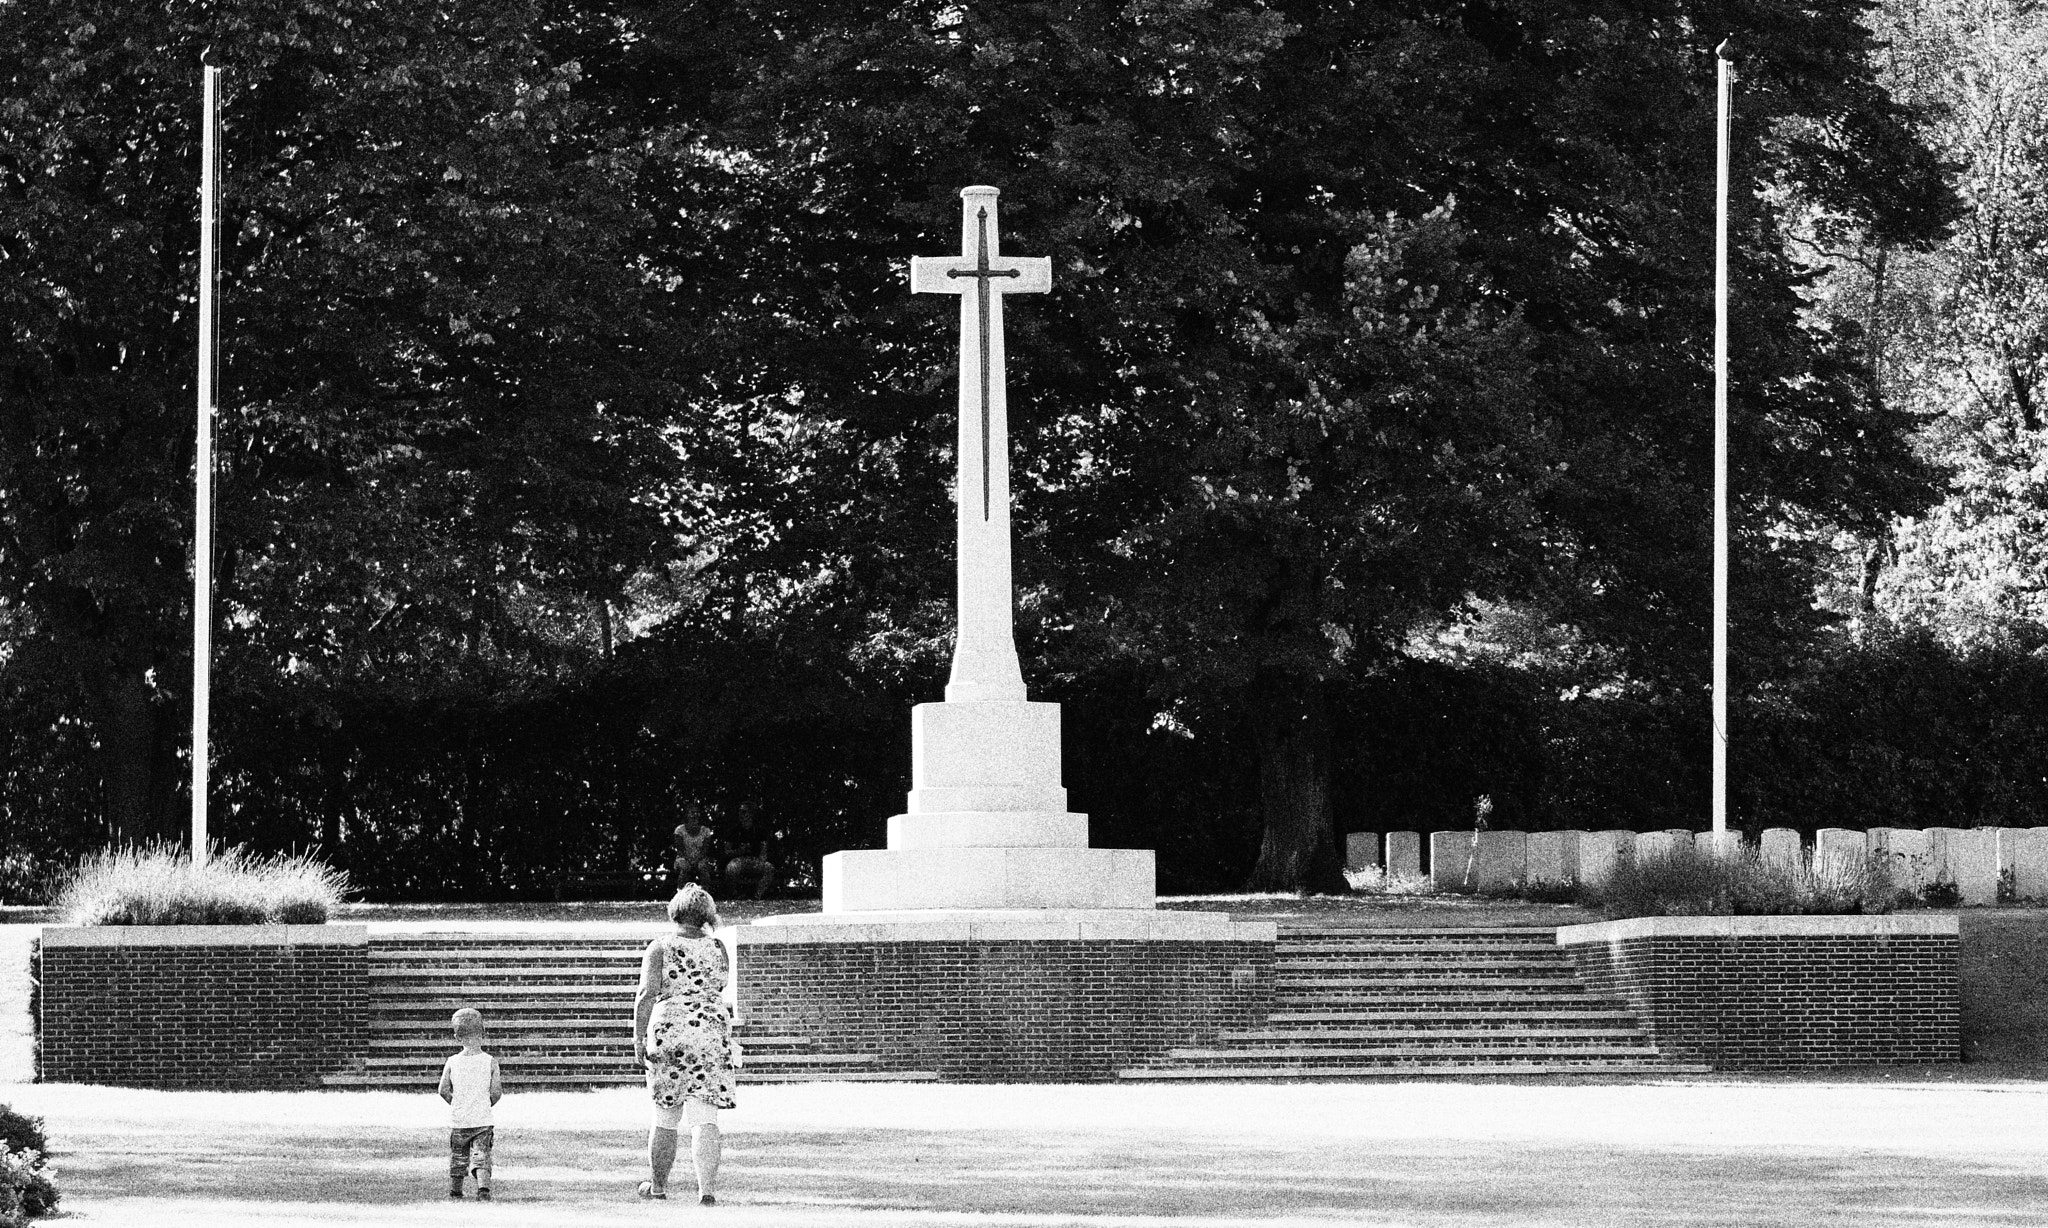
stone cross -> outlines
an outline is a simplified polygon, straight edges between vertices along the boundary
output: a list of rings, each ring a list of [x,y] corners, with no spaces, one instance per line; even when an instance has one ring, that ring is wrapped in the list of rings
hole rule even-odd
[[[1007,432],[1002,313],[1003,295],[1049,291],[1051,282],[1049,258],[1004,258],[999,251],[996,187],[978,186],[962,189],[962,241],[960,257],[912,258],[910,275],[912,292],[960,295],[958,478],[956,486],[958,625],[952,671],[945,693],[947,702],[1022,701],[1026,696],[1014,641]]]

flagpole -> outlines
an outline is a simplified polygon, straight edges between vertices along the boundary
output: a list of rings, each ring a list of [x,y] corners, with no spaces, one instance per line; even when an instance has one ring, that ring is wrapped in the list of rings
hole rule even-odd
[[[1727,711],[1728,475],[1727,408],[1728,380],[1728,218],[1732,69],[1727,40],[1716,48],[1717,76],[1717,168],[1716,201],[1714,398],[1714,486],[1712,679],[1712,783],[1711,830],[1717,843],[1725,838],[1727,829],[1726,800]]]
[[[208,858],[208,794],[212,588],[212,538],[213,418],[218,370],[217,315],[220,140],[219,107],[219,70],[202,54],[201,210],[200,214],[195,523],[193,563],[193,662],[191,832],[191,860],[197,866]]]

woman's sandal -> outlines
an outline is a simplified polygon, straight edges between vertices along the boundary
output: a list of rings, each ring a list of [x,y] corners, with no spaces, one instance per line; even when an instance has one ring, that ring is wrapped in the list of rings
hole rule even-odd
[[[650,1181],[643,1181],[638,1185],[637,1196],[644,1200],[649,1199],[664,1200],[668,1197],[665,1190],[657,1190]]]

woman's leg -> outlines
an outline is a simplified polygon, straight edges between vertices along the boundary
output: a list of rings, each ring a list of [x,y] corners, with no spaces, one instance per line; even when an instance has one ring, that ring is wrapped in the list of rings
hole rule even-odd
[[[717,1176],[722,1158],[722,1140],[718,1123],[718,1109],[700,1099],[692,1098],[684,1102],[684,1118],[692,1133],[692,1156],[700,1197],[714,1196]]]
[[[656,1125],[650,1128],[648,1148],[652,1190],[657,1193],[665,1191],[679,1145],[679,1135],[676,1129]]]
[[[722,1158],[722,1144],[720,1128],[715,1122],[692,1127],[693,1159],[700,1196],[709,1196],[715,1193],[716,1180]]]

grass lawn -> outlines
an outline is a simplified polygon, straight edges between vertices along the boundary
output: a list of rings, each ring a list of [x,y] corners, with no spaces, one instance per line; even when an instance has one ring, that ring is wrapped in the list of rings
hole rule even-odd
[[[1657,1084],[1414,1083],[1214,1086],[821,1084],[743,1088],[740,1109],[727,1114],[727,1170],[718,1207],[635,1201],[646,1107],[637,1090],[511,1095],[499,1106],[498,1203],[452,1202],[445,1197],[445,1109],[433,1096],[372,1093],[164,1093],[45,1084],[0,1089],[17,1107],[46,1117],[68,1223],[139,1226],[344,1225],[889,1225],[1088,1226],[1197,1225],[1858,1225],[2048,1224],[2048,1084],[1703,1080]]]

